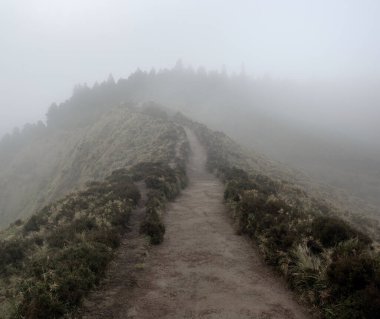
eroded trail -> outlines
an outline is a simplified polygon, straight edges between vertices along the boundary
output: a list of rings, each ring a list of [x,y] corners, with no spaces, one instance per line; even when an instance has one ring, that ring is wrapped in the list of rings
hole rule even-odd
[[[235,234],[222,200],[223,186],[214,176],[205,170],[206,153],[192,132],[187,131],[192,150],[188,171],[190,183],[174,203],[170,204],[166,217],[166,233],[164,243],[157,247],[152,248],[150,256],[146,260],[146,267],[138,284],[128,302],[130,308],[119,314],[118,318],[189,318],[307,318],[306,311],[293,300],[291,294],[261,261],[259,256],[244,237]]]

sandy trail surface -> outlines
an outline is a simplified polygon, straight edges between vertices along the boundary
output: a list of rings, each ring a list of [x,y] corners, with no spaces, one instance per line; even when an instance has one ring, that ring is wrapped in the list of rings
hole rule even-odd
[[[292,294],[278,277],[264,264],[251,242],[242,236],[238,236],[234,230],[227,210],[223,203],[223,186],[220,181],[206,170],[206,154],[205,150],[191,131],[187,131],[192,153],[188,167],[189,185],[175,201],[169,205],[165,218],[166,229],[165,240],[160,246],[153,247],[144,262],[144,267],[137,280],[137,285],[132,291],[118,292],[117,297],[121,300],[125,298],[124,307],[118,307],[117,312],[111,311],[107,313],[107,318],[216,318],[221,319],[254,318],[258,319],[281,318],[309,318],[307,311],[294,300]]]

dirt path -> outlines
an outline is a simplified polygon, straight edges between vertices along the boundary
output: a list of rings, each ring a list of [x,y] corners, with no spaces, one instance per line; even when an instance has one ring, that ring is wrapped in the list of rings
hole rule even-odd
[[[192,132],[187,131],[192,150],[192,155],[189,165],[190,184],[175,202],[170,205],[166,217],[166,233],[164,243],[152,249],[151,254],[147,259],[143,278],[128,301],[129,305],[135,305],[126,313],[120,313],[120,318],[136,318],[278,318],[307,318],[305,311],[292,299],[291,294],[261,261],[258,255],[246,239],[235,234],[222,200],[223,185],[205,169],[206,153]]]
[[[192,151],[188,172],[190,183],[176,201],[170,204],[165,218],[166,228],[165,241],[159,246],[151,247],[149,257],[144,257],[148,251],[144,245],[144,240],[136,230],[128,233],[123,241],[120,251],[109,272],[108,279],[102,287],[88,298],[79,317],[89,319],[99,318],[116,319],[126,318],[143,319],[169,318],[174,319],[186,318],[231,319],[308,318],[307,312],[292,299],[292,294],[284,287],[283,282],[272,273],[262,262],[252,245],[246,238],[236,235],[222,200],[223,192],[223,185],[205,169],[206,153],[192,132],[187,131]],[[138,229],[139,217],[141,213],[138,208],[132,220],[136,225],[131,229]]]

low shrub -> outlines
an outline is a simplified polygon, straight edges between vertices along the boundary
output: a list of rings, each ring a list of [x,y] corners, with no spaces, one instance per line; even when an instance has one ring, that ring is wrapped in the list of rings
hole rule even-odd
[[[227,200],[231,200],[237,202],[241,200],[241,194],[246,190],[251,190],[256,188],[256,185],[249,180],[236,180],[234,179],[229,181],[226,185],[224,193],[224,199]]]
[[[322,243],[324,247],[328,248],[336,246],[339,243],[353,238],[357,238],[365,244],[371,244],[371,239],[367,236],[355,229],[346,222],[341,219],[335,217],[325,216],[321,216],[315,218],[311,226],[312,234],[314,238],[318,239]]]
[[[113,250],[120,246],[121,237],[126,228],[132,207],[136,205],[140,197],[138,189],[133,183],[128,171],[119,171],[108,178],[103,182],[94,182],[89,184],[87,189],[69,195],[63,199],[45,207],[39,212],[31,217],[24,225],[14,231],[19,232],[19,236],[9,241],[0,242],[0,273],[16,277],[17,281],[12,282],[12,289],[18,294],[16,299],[13,293],[11,297],[15,299],[10,302],[16,306],[12,318],[58,318],[70,312],[78,306],[83,298],[94,285],[98,284],[113,254]]]
[[[133,176],[133,180],[144,180],[146,185],[149,190],[147,197],[145,216],[143,221],[140,226],[140,232],[148,235],[150,239],[150,243],[155,245],[159,244],[163,241],[165,232],[165,227],[160,213],[164,210],[166,202],[175,198],[179,194],[181,187],[185,186],[187,182],[186,171],[186,167],[183,163],[175,168],[172,168],[168,165],[161,163],[140,163],[132,168]]]
[[[28,248],[28,244],[24,240],[18,239],[11,240],[5,241],[0,241],[0,275],[4,275],[7,271],[7,267],[11,265],[14,267],[18,267],[24,258],[26,254]]]
[[[358,256],[347,256],[339,258],[336,260],[332,261],[327,270],[328,277],[333,289],[339,294],[348,295],[356,291],[363,289],[375,280],[375,262],[369,255],[360,255]]]
[[[157,211],[157,209],[152,207],[147,209],[146,216],[140,227],[141,232],[149,236],[150,240],[150,243],[155,245],[159,244],[163,241],[165,232],[165,226],[161,220],[160,214]]]
[[[62,227],[58,230],[60,231],[54,231],[50,233],[47,235],[46,240],[47,244],[52,248],[62,248],[73,242],[77,240],[76,234],[74,228],[69,225],[70,226]]]
[[[93,244],[81,243],[56,252],[51,251],[49,257],[37,258],[32,260],[28,265],[27,270],[29,274],[29,279],[23,282],[21,286],[22,300],[18,306],[17,310],[13,317],[16,318],[56,318],[64,314],[79,305],[82,298],[88,290],[98,283],[100,278],[103,274],[112,255],[111,250],[102,244]]]
[[[36,214],[30,217],[26,223],[24,224],[23,229],[24,234],[26,234],[33,231],[39,231],[41,226],[46,224],[47,220],[46,216],[44,214],[40,213],[38,214]]]
[[[121,240],[121,235],[117,232],[116,232],[112,229],[101,229],[91,233],[88,237],[88,239],[92,242],[103,244],[108,247],[110,247],[114,249],[120,246]]]

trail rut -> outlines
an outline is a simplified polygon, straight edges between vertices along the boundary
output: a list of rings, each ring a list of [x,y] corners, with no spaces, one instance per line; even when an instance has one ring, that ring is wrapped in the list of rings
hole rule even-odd
[[[222,199],[223,193],[223,186],[216,177],[206,171],[206,152],[192,132],[187,132],[192,151],[188,171],[190,183],[176,201],[170,205],[166,217],[166,226],[167,230],[164,243],[153,249],[147,261],[147,267],[145,275],[129,302],[134,307],[129,310],[129,317],[134,318],[263,318],[308,318],[306,311],[292,299],[291,294],[262,262],[256,252],[248,241],[234,232]]]
[[[118,300],[117,307],[113,307],[114,302],[108,304],[109,309],[99,309],[105,307],[97,305],[98,310],[84,318],[124,318],[147,319],[167,318],[242,319],[248,318],[252,319],[287,318],[294,319],[309,318],[307,311],[292,298],[292,294],[285,286],[282,280],[275,275],[263,262],[249,240],[242,236],[238,236],[233,228],[226,208],[223,203],[223,186],[220,181],[206,170],[207,156],[205,150],[192,132],[187,130],[192,152],[188,167],[189,185],[175,201],[169,205],[165,218],[166,229],[165,240],[160,246],[152,247],[150,254],[144,261],[144,269],[139,273],[136,288],[115,289],[111,295]],[[118,267],[122,267],[122,261]]]

